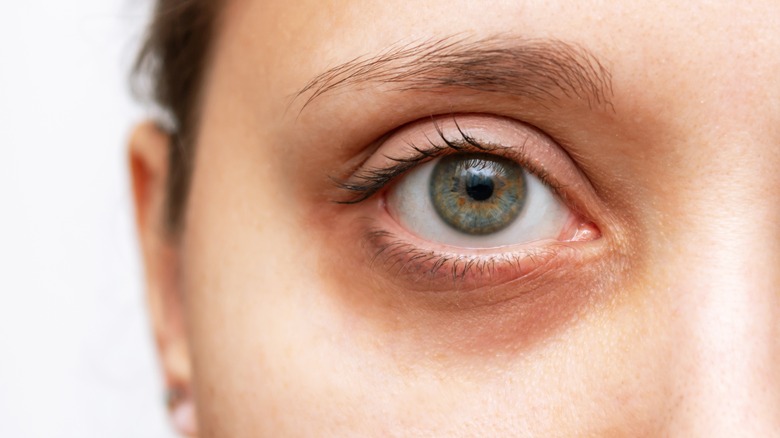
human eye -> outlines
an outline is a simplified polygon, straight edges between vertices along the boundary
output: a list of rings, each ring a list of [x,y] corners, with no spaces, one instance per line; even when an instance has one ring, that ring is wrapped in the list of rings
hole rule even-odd
[[[489,115],[468,114],[436,117],[400,128],[381,141],[375,152],[349,177],[339,184],[349,195],[340,202],[351,204],[371,203],[367,240],[373,252],[372,263],[381,262],[396,275],[430,280],[445,277],[479,284],[498,278],[508,279],[526,275],[565,252],[571,255],[573,244],[599,240],[601,230],[588,216],[580,195],[584,185],[573,163],[553,140],[537,129],[515,120]]]
[[[545,239],[559,239],[570,219],[570,213],[549,187],[515,161],[494,154],[479,152],[456,152],[432,160],[409,172],[387,194],[388,211],[403,227],[419,237],[453,247],[470,248],[492,248],[522,244]]]

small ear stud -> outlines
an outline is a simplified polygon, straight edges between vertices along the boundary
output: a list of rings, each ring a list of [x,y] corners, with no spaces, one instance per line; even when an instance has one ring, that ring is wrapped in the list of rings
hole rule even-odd
[[[175,388],[168,388],[165,394],[165,403],[168,409],[171,410],[184,398],[182,391]]]
[[[187,436],[196,436],[197,432],[195,408],[192,398],[179,389],[175,388],[170,388],[166,391],[165,402],[170,414],[173,426],[178,433]]]

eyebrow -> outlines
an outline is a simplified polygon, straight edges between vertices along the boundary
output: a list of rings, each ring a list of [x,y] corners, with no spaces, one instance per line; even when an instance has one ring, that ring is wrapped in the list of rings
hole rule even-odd
[[[612,74],[597,57],[583,47],[557,40],[532,40],[500,36],[473,41],[453,37],[391,47],[377,55],[360,57],[334,67],[315,77],[295,95],[294,100],[305,97],[305,101],[301,110],[323,95],[348,88],[383,84],[400,91],[442,91],[457,88],[487,93],[497,93],[531,99],[541,104],[558,102],[561,96],[586,102],[589,107],[612,107]]]

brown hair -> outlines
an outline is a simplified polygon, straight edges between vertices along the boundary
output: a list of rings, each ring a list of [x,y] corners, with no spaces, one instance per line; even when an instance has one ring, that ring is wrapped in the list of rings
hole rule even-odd
[[[186,201],[192,165],[201,87],[217,16],[217,0],[157,0],[151,21],[133,70],[133,88],[142,98],[151,99],[165,120],[159,121],[172,137],[169,152],[169,175],[167,185],[167,202],[166,221],[169,231],[174,231],[180,226]]]

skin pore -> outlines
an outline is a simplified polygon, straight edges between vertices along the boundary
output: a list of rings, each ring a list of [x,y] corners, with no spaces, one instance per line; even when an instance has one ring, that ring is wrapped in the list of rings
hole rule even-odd
[[[140,125],[131,141],[130,154],[152,320],[167,384],[183,393],[183,405],[196,407],[196,415],[176,423],[183,433],[204,437],[313,436],[772,436],[780,430],[780,340],[777,323],[780,311],[780,206],[780,103],[780,5],[776,2],[603,2],[328,1],[229,0],[221,13],[203,85],[193,171],[181,229],[173,235],[165,229],[168,136],[151,124]],[[366,188],[366,171],[386,168],[415,156],[415,147],[457,154],[448,142],[470,149],[469,139],[539,176],[569,212],[561,233],[476,247],[434,240],[430,220],[398,220],[403,205],[393,191],[418,168],[417,162],[355,204],[349,185]]]

